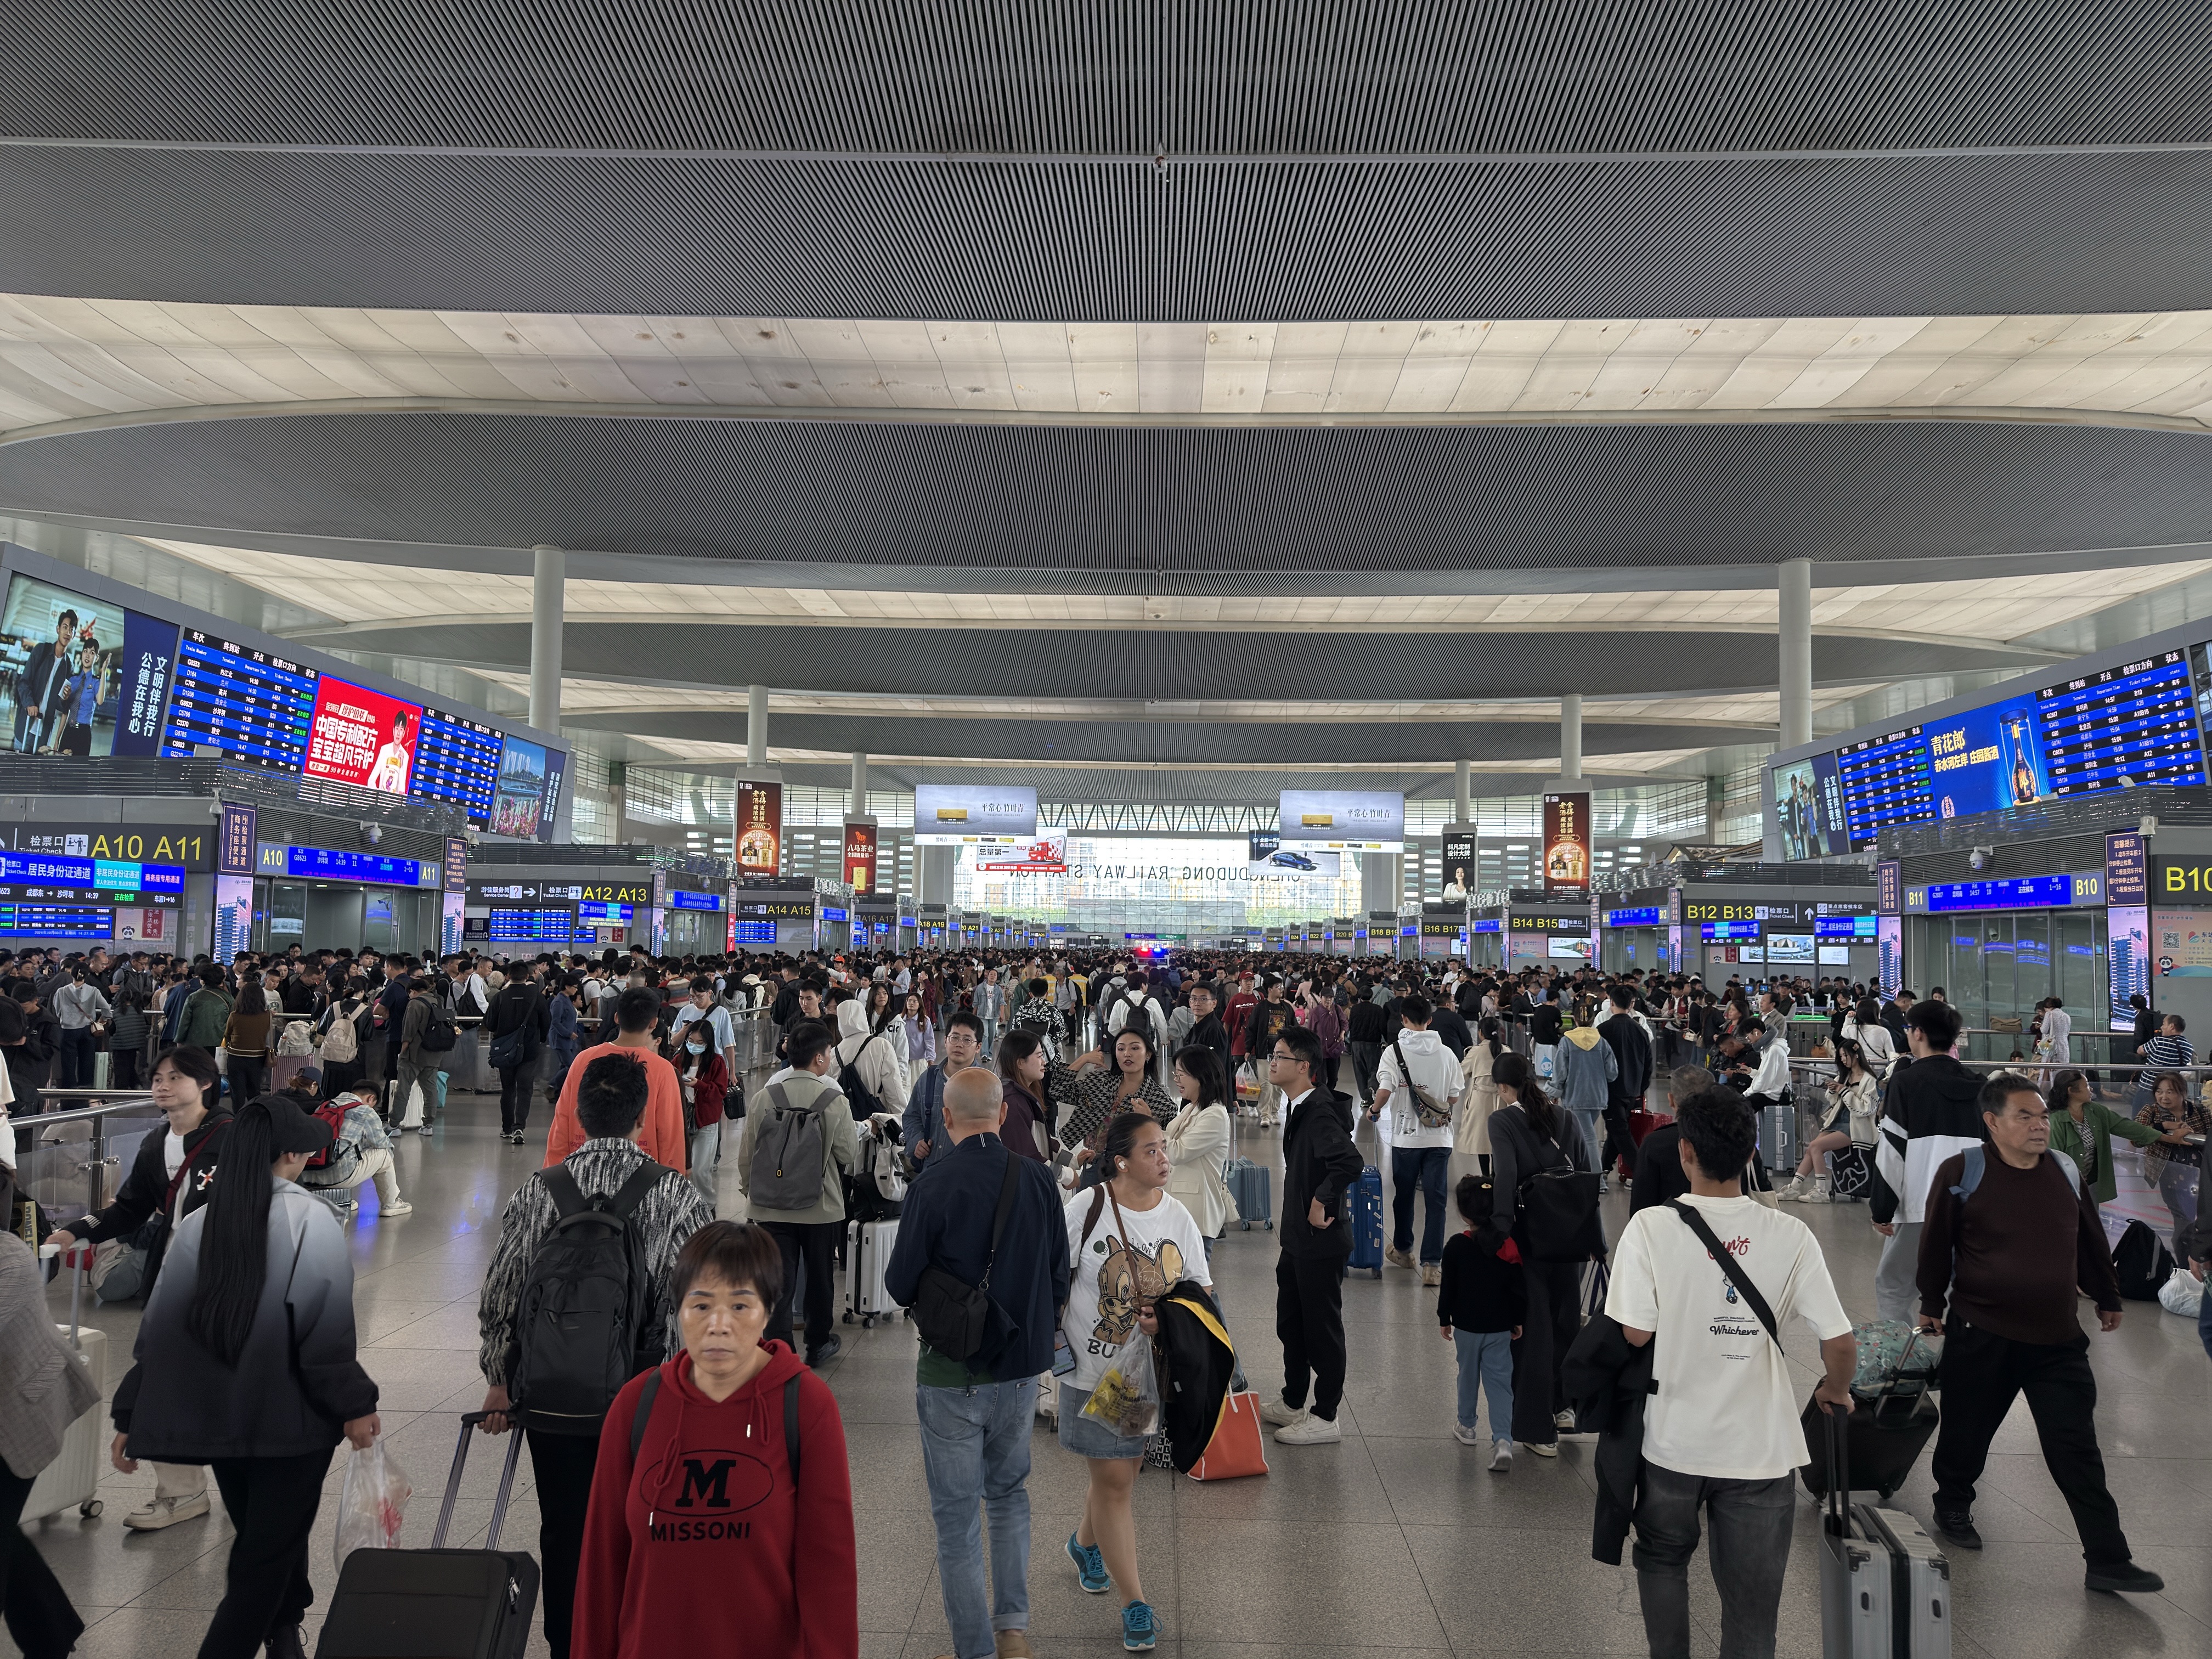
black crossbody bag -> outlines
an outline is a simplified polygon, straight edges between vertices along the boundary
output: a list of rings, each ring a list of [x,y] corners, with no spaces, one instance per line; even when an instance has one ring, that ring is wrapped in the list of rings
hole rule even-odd
[[[934,1351],[950,1359],[965,1362],[979,1352],[988,1332],[992,1304],[988,1294],[996,1254],[1016,1196],[1018,1176],[1017,1158],[1010,1150],[993,1223],[990,1252],[980,1285],[970,1286],[946,1270],[932,1265],[921,1272],[910,1317],[922,1337]]]

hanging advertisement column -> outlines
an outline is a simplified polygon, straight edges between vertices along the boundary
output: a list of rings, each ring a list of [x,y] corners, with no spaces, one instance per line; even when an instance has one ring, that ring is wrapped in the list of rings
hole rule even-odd
[[[1583,896],[1589,894],[1591,866],[1590,811],[1591,795],[1587,792],[1545,794],[1542,805],[1543,883],[1547,894]]]
[[[775,781],[740,779],[737,783],[734,822],[734,854],[739,876],[774,875],[778,873],[781,848],[781,782]]]

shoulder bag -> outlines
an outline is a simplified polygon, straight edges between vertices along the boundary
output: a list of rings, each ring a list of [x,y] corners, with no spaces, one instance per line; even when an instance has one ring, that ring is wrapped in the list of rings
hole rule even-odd
[[[1607,1247],[1598,1209],[1601,1179],[1597,1172],[1579,1170],[1554,1140],[1540,1142],[1559,1153],[1562,1167],[1546,1167],[1522,1182],[1516,1197],[1526,1255],[1539,1262],[1578,1262],[1607,1254]]]
[[[992,1305],[988,1294],[996,1254],[1017,1194],[1018,1160],[1010,1148],[994,1218],[990,1250],[981,1282],[973,1287],[943,1268],[933,1265],[924,1268],[919,1277],[911,1317],[921,1337],[938,1352],[955,1361],[967,1362],[981,1349],[988,1331]]]

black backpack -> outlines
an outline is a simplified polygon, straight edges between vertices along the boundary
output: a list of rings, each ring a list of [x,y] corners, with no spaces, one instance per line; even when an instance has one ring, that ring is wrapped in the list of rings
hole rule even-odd
[[[425,1053],[443,1053],[450,1051],[457,1045],[458,1028],[453,1014],[442,1002],[433,1000],[429,1005],[430,1012],[428,1020],[420,1039],[420,1047]]]
[[[853,1060],[842,1066],[837,1085],[849,1104],[854,1120],[860,1122],[885,1109],[880,1099],[867,1088],[860,1075],[858,1063],[870,1043],[881,1038],[884,1034],[878,1032],[867,1038],[855,1053]]]
[[[507,1364],[507,1386],[514,1407],[529,1428],[557,1433],[596,1434],[616,1395],[631,1377],[660,1362],[663,1343],[644,1241],[633,1216],[647,1193],[670,1171],[647,1161],[613,1195],[586,1198],[564,1164],[540,1172],[558,1217],[532,1257],[521,1290]]]

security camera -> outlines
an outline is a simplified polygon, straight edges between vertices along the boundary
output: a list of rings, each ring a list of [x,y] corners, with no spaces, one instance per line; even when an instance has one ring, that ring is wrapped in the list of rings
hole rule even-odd
[[[380,842],[382,832],[380,824],[372,822],[362,822],[359,826],[362,835],[368,845],[374,846]]]
[[[481,842],[481,836],[479,831],[471,826],[465,830],[464,839],[466,846],[472,849],[477,848]]]
[[[219,796],[209,801],[209,813],[211,819],[220,819],[223,814],[224,804]]]
[[[2139,834],[2147,836],[2155,836],[2159,827],[2159,820],[2155,814],[2145,814],[2139,820]]]
[[[1984,871],[1989,867],[1994,855],[1994,848],[1976,847],[1971,849],[1969,858],[1970,868],[1977,872]]]

